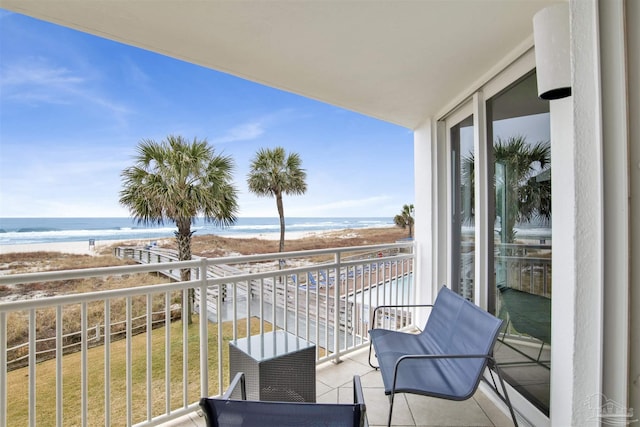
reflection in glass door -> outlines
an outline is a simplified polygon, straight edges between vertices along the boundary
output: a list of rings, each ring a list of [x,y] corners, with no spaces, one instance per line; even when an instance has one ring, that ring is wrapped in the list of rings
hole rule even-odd
[[[471,115],[450,128],[451,153],[452,225],[452,290],[473,302],[474,296],[475,268],[475,249],[474,194],[475,190],[474,183],[475,158],[474,153],[473,116]]]
[[[551,251],[551,174],[549,104],[537,98],[536,75],[532,74],[487,101],[488,132],[493,173],[493,195],[489,227],[493,232],[493,246],[489,252],[492,262],[495,292],[490,292],[494,299],[490,304],[497,316],[504,319],[506,327],[495,350],[495,356],[509,383],[543,412],[549,413],[550,350],[551,342]]]

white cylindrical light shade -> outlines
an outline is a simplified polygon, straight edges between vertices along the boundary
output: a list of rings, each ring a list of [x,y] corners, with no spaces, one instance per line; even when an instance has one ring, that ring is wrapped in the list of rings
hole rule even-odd
[[[571,95],[570,52],[569,7],[568,3],[562,3],[544,9],[535,14],[533,21],[536,65],[538,91],[539,97],[547,100],[560,99]]]

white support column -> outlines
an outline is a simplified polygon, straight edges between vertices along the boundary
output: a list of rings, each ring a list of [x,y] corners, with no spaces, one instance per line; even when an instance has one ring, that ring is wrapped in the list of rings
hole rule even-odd
[[[576,219],[575,187],[573,154],[572,99],[568,98],[550,102],[551,121],[552,179],[552,190],[554,194],[552,201],[552,210],[554,214],[552,234],[553,248],[552,262],[555,267],[552,271],[552,283],[562,283],[564,286],[554,286],[552,302],[552,321],[551,374],[550,419],[552,425],[572,425],[571,403],[573,399],[574,357],[575,316],[576,273],[575,269],[576,247],[575,237]]]
[[[414,130],[414,156],[415,186],[416,190],[414,206],[415,210],[415,231],[416,251],[417,255],[414,281],[416,285],[418,303],[431,303],[435,297],[434,281],[437,273],[436,262],[436,243],[437,217],[434,213],[438,207],[434,190],[436,185],[435,178],[437,168],[434,156],[434,131],[431,120],[427,120],[424,124]]]
[[[571,27],[572,97],[550,102],[551,117],[553,205],[553,284],[552,315],[553,321],[551,358],[552,362],[550,419],[553,426],[578,425],[582,426],[599,425],[599,419],[588,410],[591,399],[597,399],[602,391],[603,299],[603,176],[600,81],[597,25],[598,15],[596,2],[573,1],[570,5]]]
[[[607,0],[599,4],[600,65],[602,85],[602,116],[604,176],[604,296],[603,395],[622,406],[627,408],[629,380],[629,327],[630,323],[629,300],[630,293],[629,282],[630,272],[629,169],[629,127],[627,69],[625,46],[625,14],[623,0]]]
[[[631,202],[630,219],[630,250],[631,254],[630,293],[630,332],[629,337],[637,337],[630,340],[629,400],[628,407],[634,409],[635,418],[640,418],[640,340],[636,338],[640,336],[640,224],[638,220],[640,216],[640,123],[637,119],[640,115],[640,25],[640,2],[633,0],[625,0],[625,7],[627,54],[629,117],[634,118],[629,121],[630,160],[630,196]]]

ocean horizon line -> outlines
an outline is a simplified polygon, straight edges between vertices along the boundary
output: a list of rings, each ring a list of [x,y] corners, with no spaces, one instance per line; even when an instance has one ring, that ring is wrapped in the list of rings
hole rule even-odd
[[[135,216],[0,216],[0,221],[7,219],[135,219]],[[351,216],[348,215],[344,216],[297,216],[285,217],[285,221],[288,218],[309,218],[313,219],[322,218],[387,218],[387,217],[391,218],[396,215],[388,216]],[[278,219],[280,218],[277,216],[253,216],[249,215],[247,216],[238,216],[237,218],[255,218]],[[196,219],[202,219],[202,216],[197,216]]]
[[[176,230],[173,222],[167,221],[163,224],[148,224],[140,223],[132,217],[17,217],[13,218],[0,218],[0,245],[64,242],[88,240],[146,240],[173,237]],[[287,217],[285,221],[286,231],[299,232],[319,232],[355,228],[370,228],[394,226],[393,218],[389,217]],[[279,232],[279,217],[239,217],[235,223],[228,226],[221,226],[198,217],[192,225],[192,231],[197,235],[205,235],[214,234],[229,237],[236,237]]]

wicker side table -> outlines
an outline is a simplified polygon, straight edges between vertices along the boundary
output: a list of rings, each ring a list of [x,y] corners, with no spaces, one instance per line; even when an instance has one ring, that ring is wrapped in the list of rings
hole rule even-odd
[[[246,381],[247,400],[316,402],[315,367],[315,345],[290,333],[279,330],[236,340],[229,343],[229,356],[231,379],[239,372],[244,372]]]

